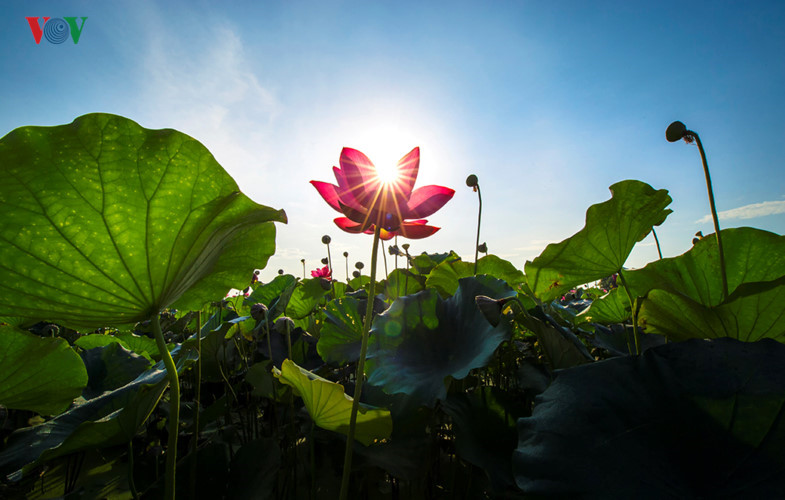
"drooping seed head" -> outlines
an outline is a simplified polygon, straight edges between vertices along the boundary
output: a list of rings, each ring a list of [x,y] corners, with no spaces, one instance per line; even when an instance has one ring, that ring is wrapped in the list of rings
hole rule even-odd
[[[474,174],[472,174],[467,177],[466,182],[466,186],[474,188],[478,186],[478,177]]]
[[[327,259],[326,257],[321,259],[321,263],[324,265],[327,265],[328,263],[328,257]]]
[[[268,309],[266,305],[262,303],[256,303],[251,306],[251,315],[253,319],[257,321],[265,319],[268,313]]]
[[[666,130],[666,139],[670,142],[677,142],[683,138],[687,135],[687,131],[686,127],[681,121],[675,121],[670,124]]]

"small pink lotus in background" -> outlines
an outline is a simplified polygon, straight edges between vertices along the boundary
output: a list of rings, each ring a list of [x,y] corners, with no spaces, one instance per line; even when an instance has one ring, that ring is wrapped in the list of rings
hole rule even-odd
[[[250,286],[241,291],[237,289],[233,288],[229,290],[225,297],[226,299],[231,298],[242,296],[246,297],[250,296],[253,291],[252,287]]]
[[[332,279],[331,275],[331,271],[327,265],[322,268],[318,268],[311,271],[311,276],[315,278],[324,278],[328,280]]]
[[[420,154],[419,148],[415,148],[398,162],[392,176],[383,177],[366,155],[354,149],[343,148],[340,158],[340,168],[332,167],[339,185],[318,181],[310,181],[328,204],[337,211],[346,215],[333,220],[338,227],[349,233],[373,233],[377,222],[381,225],[380,239],[390,239],[397,234],[410,239],[424,238],[436,232],[440,228],[427,225],[424,218],[434,213],[450,200],[454,194],[454,190],[442,186],[430,185],[413,189],[418,174]]]

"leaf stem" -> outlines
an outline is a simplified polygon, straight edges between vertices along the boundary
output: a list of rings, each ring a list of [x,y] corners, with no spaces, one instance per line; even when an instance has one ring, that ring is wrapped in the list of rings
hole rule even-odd
[[[660,261],[663,257],[659,241],[656,232],[652,226],[652,233],[655,240],[656,245]]]
[[[357,416],[364,377],[364,367],[369,337],[369,333],[373,318],[373,310],[375,291],[375,279],[377,267],[378,248],[380,239],[381,223],[377,221],[374,232],[370,274],[370,279],[360,352],[357,368],[354,393],[347,437],[340,494],[340,500],[346,500],[348,496],[349,482],[351,470],[353,447]]]
[[[639,335],[637,327],[637,315],[635,302],[633,299],[630,291],[625,280],[621,269],[620,268],[618,275],[629,301],[631,309],[632,321],[635,346],[635,353],[639,355],[641,352],[639,339]],[[625,328],[625,337],[627,334]]]
[[[477,234],[476,237],[475,252],[474,275],[477,275],[478,265],[479,246],[480,236],[481,219],[482,209],[482,200],[480,188],[478,183],[474,187],[478,194],[479,205],[478,214]]]
[[[177,444],[179,427],[180,390],[177,369],[169,351],[161,329],[159,314],[157,310],[153,315],[152,320],[153,331],[159,351],[165,366],[170,388],[169,399],[168,445],[166,455],[165,500],[175,500],[175,475],[177,456]]]
[[[200,424],[199,419],[200,413],[201,391],[202,356],[201,345],[201,332],[202,326],[201,315],[201,311],[197,311],[197,328],[196,337],[198,358],[196,364],[196,393],[194,423],[194,435],[192,439],[192,444],[191,451],[192,455],[190,475],[191,475],[190,488],[191,497],[196,498],[197,463],[198,443],[200,430],[199,428]]]
[[[712,185],[709,170],[705,153],[702,143],[697,133],[693,131],[686,132],[693,137],[697,143],[702,161],[706,182],[711,211],[715,232],[716,239],[718,247],[719,261],[723,290],[723,302],[728,296],[728,288],[723,246],[721,240],[720,229],[718,220],[718,216],[715,204]]]

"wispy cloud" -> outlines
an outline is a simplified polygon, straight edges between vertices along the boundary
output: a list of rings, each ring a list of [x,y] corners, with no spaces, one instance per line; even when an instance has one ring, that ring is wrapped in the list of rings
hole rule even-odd
[[[149,35],[140,53],[141,59],[139,64],[140,84],[136,108],[143,126],[151,128],[163,127],[174,128],[193,136],[205,144],[218,160],[235,178],[243,191],[255,198],[254,188],[270,163],[271,140],[270,132],[281,107],[273,92],[266,88],[258,77],[259,65],[246,51],[238,28],[225,19],[206,24],[198,18],[186,17],[179,22],[201,36],[187,41],[165,29],[160,29],[162,14],[152,7],[149,12]]]
[[[718,216],[720,220],[743,219],[750,219],[770,215],[785,213],[785,200],[779,201],[768,201],[746,205],[741,207],[719,212]],[[698,223],[707,223],[711,221],[711,215],[707,215],[695,222]]]

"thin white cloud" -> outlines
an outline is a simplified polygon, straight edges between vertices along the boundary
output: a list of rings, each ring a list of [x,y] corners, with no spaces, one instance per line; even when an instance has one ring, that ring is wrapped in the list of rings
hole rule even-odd
[[[271,160],[270,153],[273,149],[270,137],[273,122],[280,113],[281,106],[274,94],[263,85],[257,75],[261,68],[246,51],[238,29],[227,21],[218,21],[207,25],[195,17],[180,21],[201,36],[187,41],[165,29],[152,30],[141,54],[139,99],[137,108],[141,115],[139,120],[142,125],[151,128],[163,127],[177,129],[190,135],[206,145],[219,162],[236,180],[244,192],[254,198],[262,198],[258,184]]]
[[[768,201],[751,204],[717,213],[720,220],[742,219],[749,219],[778,214],[785,213],[785,200],[779,201]],[[707,223],[712,220],[711,215],[707,215],[695,222],[698,223]]]

